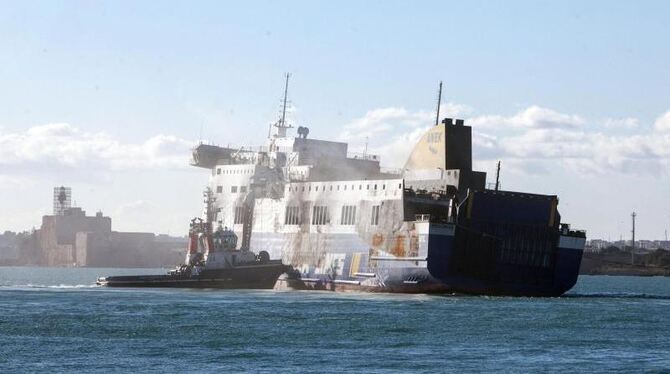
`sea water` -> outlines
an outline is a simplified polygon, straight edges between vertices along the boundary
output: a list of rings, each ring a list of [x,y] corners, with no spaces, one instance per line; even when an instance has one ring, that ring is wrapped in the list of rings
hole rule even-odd
[[[658,372],[670,370],[670,278],[583,276],[568,294],[559,298],[522,298],[445,295],[441,296],[319,292],[307,291],[249,291],[166,289],[113,289],[94,286],[95,277],[116,274],[164,273],[162,269],[113,269],[0,267],[0,372],[312,372],[421,373],[477,371],[536,372]]]

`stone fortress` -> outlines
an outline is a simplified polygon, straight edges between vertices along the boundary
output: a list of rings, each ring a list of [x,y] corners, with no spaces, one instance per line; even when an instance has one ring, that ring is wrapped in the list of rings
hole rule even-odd
[[[30,239],[25,242],[21,249],[21,262],[25,264],[48,266],[124,267],[150,267],[173,266],[183,261],[187,241],[186,237],[172,237],[143,232],[120,232],[112,230],[112,220],[101,212],[89,217],[82,208],[71,206],[71,190],[67,187],[55,187],[53,215],[43,215],[41,227],[33,232]]]

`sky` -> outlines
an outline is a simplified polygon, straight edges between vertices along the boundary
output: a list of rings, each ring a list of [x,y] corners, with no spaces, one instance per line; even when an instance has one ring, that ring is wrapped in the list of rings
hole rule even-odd
[[[559,195],[562,220],[587,231],[588,237],[614,240],[630,237],[630,212],[637,211],[637,239],[663,239],[670,223],[670,3],[664,1],[468,1],[236,1],[4,1],[0,9],[0,230],[20,231],[40,226],[41,215],[51,213],[53,186],[72,186],[74,202],[90,213],[100,210],[113,218],[113,229],[185,235],[189,218],[200,215],[208,171],[189,166],[190,149],[200,141],[223,145],[261,145],[266,141],[268,124],[278,119],[284,72],[290,72],[290,122],[310,128],[310,137],[346,141],[352,150],[380,153],[383,167],[401,167],[415,142],[434,120],[438,81],[444,81],[442,115],[463,118],[473,129],[474,168],[488,172],[491,181],[497,160],[502,161],[501,182],[502,189]]]

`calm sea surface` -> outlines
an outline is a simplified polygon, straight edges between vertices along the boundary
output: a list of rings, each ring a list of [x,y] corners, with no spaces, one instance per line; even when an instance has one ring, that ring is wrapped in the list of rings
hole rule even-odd
[[[559,298],[529,298],[364,294],[314,292],[239,291],[160,289],[106,289],[92,285],[97,276],[116,274],[163,273],[161,269],[121,269],[0,267],[0,372],[219,372],[436,372],[487,371],[612,372],[670,371],[670,278],[583,276],[567,296]]]

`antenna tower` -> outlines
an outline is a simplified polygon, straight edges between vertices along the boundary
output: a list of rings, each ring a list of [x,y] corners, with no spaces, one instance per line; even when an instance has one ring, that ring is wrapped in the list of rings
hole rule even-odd
[[[437,104],[436,117],[435,121],[435,125],[436,127],[439,123],[440,109],[441,102],[442,88],[442,81],[440,81],[439,84],[438,97]]]
[[[53,192],[53,215],[64,215],[65,211],[73,206],[71,196],[71,187],[59,186],[61,187],[54,187]]]
[[[633,211],[631,215],[632,221],[632,228],[631,232],[632,234],[631,253],[631,265],[634,265],[634,261],[635,241],[635,229],[636,231],[635,225],[636,215],[638,215],[634,212]]]

